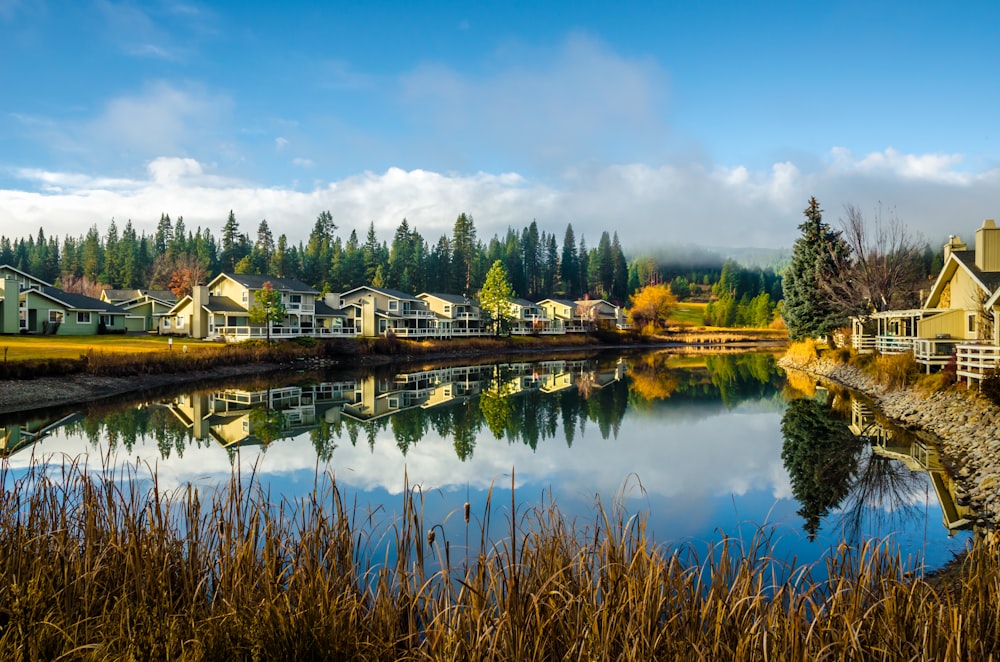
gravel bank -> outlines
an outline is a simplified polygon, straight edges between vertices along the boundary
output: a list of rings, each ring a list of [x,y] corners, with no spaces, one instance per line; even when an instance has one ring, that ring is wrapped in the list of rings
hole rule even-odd
[[[974,391],[968,391],[960,388],[928,393],[912,389],[889,391],[868,375],[852,367],[821,359],[799,364],[784,358],[778,361],[782,368],[799,370],[840,384],[869,396],[886,416],[902,427],[930,432],[941,440],[943,454],[955,468],[959,491],[956,497],[967,499],[972,508],[979,512],[985,525],[995,527],[1000,521],[1000,438],[996,427],[1000,424],[1000,409]]]

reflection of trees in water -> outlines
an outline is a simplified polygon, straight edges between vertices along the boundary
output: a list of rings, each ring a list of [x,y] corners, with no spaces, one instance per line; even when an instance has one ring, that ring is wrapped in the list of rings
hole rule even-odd
[[[926,483],[923,476],[912,470],[900,461],[878,455],[868,450],[862,456],[851,489],[844,501],[842,519],[845,539],[859,541],[867,522],[877,530],[888,531],[900,528],[904,521],[916,513],[910,499],[911,495],[926,490]]]
[[[821,520],[836,508],[841,510],[840,522],[847,540],[860,540],[865,527],[875,530],[890,530],[901,527],[905,519],[916,514],[910,498],[921,490],[924,478],[899,461],[873,453],[864,437],[855,436],[850,430],[838,403],[850,402],[844,395],[830,393],[825,402],[809,399],[797,399],[789,402],[782,421],[783,444],[782,457],[791,481],[793,492],[801,507],[798,512],[805,520],[803,527],[812,539],[820,527]]]
[[[107,412],[102,416],[89,416],[65,426],[64,432],[67,437],[79,436],[85,438],[91,446],[96,447],[105,439],[110,452],[115,452],[120,448],[129,453],[133,452],[135,445],[140,439],[149,438],[154,440],[163,458],[167,459],[176,452],[177,457],[183,457],[184,450],[195,441],[190,431],[165,409],[160,407],[141,406],[120,409]]]
[[[732,407],[744,401],[771,397],[780,384],[781,377],[772,355],[764,353],[749,353],[709,355],[704,358],[704,367],[672,367],[669,362],[677,360],[677,356],[665,352],[644,355],[631,363],[628,375],[632,394],[631,405],[641,409],[649,409],[655,402],[669,398],[675,400],[699,400],[712,401],[721,400],[725,406]]]
[[[789,475],[794,496],[800,504],[799,514],[805,521],[803,527],[812,539],[819,529],[821,520],[847,496],[863,443],[852,434],[844,421],[832,413],[830,406],[811,399],[799,399],[789,403],[782,420],[783,445],[782,458]]]
[[[517,382],[526,374],[498,367],[489,384],[484,384],[481,392],[432,407],[410,407],[385,417],[366,421],[336,416],[330,420],[319,414],[307,432],[321,462],[330,461],[339,440],[346,439],[353,446],[366,443],[372,450],[378,437],[388,432],[404,455],[431,430],[442,438],[452,439],[457,457],[464,460],[472,457],[478,433],[486,426],[496,439],[525,445],[533,449],[546,440],[562,438],[569,445],[592,424],[596,424],[603,439],[617,436],[629,402],[629,388],[626,380],[616,379],[616,364],[594,364],[585,365],[573,381],[585,388],[562,388],[553,392],[540,390],[549,374],[527,386]],[[164,458],[180,456],[190,444],[209,445],[217,443],[211,436],[196,440],[192,427],[164,405],[124,409],[82,419],[67,426],[68,434],[84,435],[92,444],[110,443],[112,450],[120,446],[131,452],[138,439],[153,439]],[[250,407],[243,411],[249,417],[250,431],[258,440],[266,443],[289,437],[288,421],[280,408]]]

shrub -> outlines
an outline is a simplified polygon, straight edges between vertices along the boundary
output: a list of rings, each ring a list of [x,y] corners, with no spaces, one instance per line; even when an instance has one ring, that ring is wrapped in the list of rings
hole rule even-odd
[[[981,381],[980,388],[981,393],[986,397],[994,404],[1000,406],[1000,373],[995,369],[987,374]]]
[[[788,359],[797,363],[807,363],[814,360],[818,357],[817,345],[815,339],[808,338],[802,341],[792,343],[786,352],[785,357]]]
[[[908,351],[901,354],[879,355],[874,362],[874,375],[879,382],[890,389],[901,389],[913,382],[920,373],[919,367],[912,353]]]

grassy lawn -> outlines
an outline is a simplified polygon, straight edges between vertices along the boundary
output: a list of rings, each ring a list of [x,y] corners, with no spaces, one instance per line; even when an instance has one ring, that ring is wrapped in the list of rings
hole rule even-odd
[[[167,337],[152,335],[45,336],[11,335],[0,337],[0,360],[17,360],[63,358],[76,359],[90,351],[97,352],[121,354],[140,354],[170,351]],[[173,351],[178,352],[186,345],[191,353],[210,351],[221,346],[217,343],[178,338],[174,339]]]
[[[707,307],[706,303],[681,302],[675,307],[670,317],[670,324],[701,326],[704,324],[705,312]]]

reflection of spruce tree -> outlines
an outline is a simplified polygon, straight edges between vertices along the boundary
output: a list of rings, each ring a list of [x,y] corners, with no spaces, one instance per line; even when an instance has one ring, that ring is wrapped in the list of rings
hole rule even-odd
[[[520,400],[522,406],[520,414],[521,423],[521,437],[524,443],[534,450],[537,449],[537,445],[540,437],[539,414],[539,407],[538,405],[541,395],[539,391],[534,390],[524,393]]]
[[[424,409],[417,408],[400,411],[391,417],[390,424],[394,438],[401,452],[405,456],[410,446],[415,444],[426,434],[427,423]]]
[[[476,436],[481,426],[482,420],[478,408],[465,405],[451,407],[453,422],[453,443],[457,456],[462,460],[469,459],[474,451]]]
[[[568,447],[571,447],[574,439],[577,422],[577,411],[576,402],[581,399],[580,395],[574,391],[568,391],[561,394],[560,401],[560,407],[561,411],[563,432]]]
[[[811,399],[796,399],[789,403],[782,420],[783,445],[782,458],[790,477],[794,495],[802,506],[797,513],[805,519],[804,528],[810,539],[814,538],[820,526],[820,520],[841,503],[850,490],[852,477],[857,468],[861,442],[850,433],[846,423],[836,417],[828,406]]]

